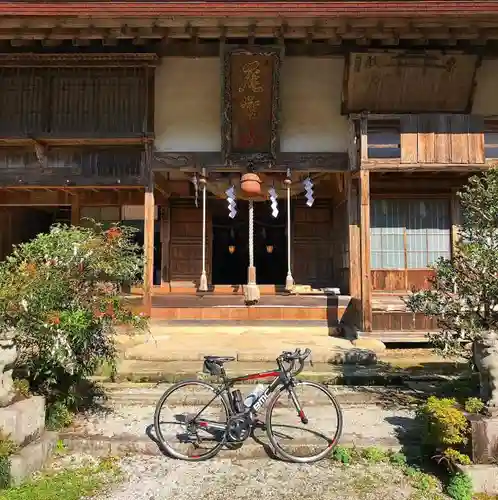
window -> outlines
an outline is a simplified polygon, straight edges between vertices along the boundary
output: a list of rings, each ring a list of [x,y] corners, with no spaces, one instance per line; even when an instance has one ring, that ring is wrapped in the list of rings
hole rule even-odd
[[[486,121],[485,124],[484,140],[485,154],[485,159],[494,159],[498,158],[498,122],[494,121]]]
[[[368,157],[374,159],[400,158],[401,154],[400,143],[400,124],[399,120],[368,120],[367,129],[368,139]]]
[[[449,202],[445,200],[403,200],[372,200],[371,213],[371,269],[422,269],[428,267],[441,257],[449,258],[451,250],[451,226],[449,214]]]

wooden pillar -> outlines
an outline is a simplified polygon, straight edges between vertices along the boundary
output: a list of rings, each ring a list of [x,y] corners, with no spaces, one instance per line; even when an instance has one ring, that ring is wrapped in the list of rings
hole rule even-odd
[[[143,285],[143,302],[146,314],[150,315],[152,308],[152,301],[154,258],[154,210],[155,206],[154,195],[154,180],[153,173],[151,169],[151,150],[148,148],[145,155],[145,188],[144,211],[144,262]]]
[[[161,226],[161,287],[169,286],[170,276],[169,278],[170,258],[170,250],[171,228],[171,215],[170,200],[167,199],[162,209]]]
[[[349,288],[349,294],[351,297],[351,308],[352,316],[349,322],[359,327],[361,324],[361,283],[362,281],[361,268],[360,227],[358,181],[349,177],[347,179],[347,202],[349,234],[348,250],[349,256],[349,276],[348,280]]]
[[[361,295],[362,317],[362,330],[368,332],[372,330],[372,303],[370,247],[370,184],[369,171],[365,170],[360,170],[360,237],[361,259]]]
[[[75,192],[77,193],[74,193],[71,199],[71,225],[75,226],[79,226],[81,218],[80,213],[80,200],[79,193]]]
[[[458,247],[459,236],[461,221],[461,211],[460,200],[457,195],[457,191],[458,190],[454,189],[451,196],[450,203],[451,230],[451,256],[453,257]]]

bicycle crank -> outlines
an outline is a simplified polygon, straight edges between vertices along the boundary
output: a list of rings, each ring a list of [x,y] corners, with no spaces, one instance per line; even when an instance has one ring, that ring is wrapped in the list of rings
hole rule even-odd
[[[233,442],[241,442],[246,440],[250,436],[252,427],[252,418],[248,415],[244,415],[241,414],[233,416],[228,419],[226,429],[226,440]]]

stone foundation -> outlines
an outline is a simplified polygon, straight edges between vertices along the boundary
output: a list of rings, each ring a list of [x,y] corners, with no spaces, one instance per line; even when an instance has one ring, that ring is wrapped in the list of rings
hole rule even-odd
[[[42,468],[50,457],[57,441],[57,434],[45,431],[45,399],[41,396],[34,396],[0,409],[0,429],[4,437],[11,439],[20,447],[16,454],[9,456],[11,481],[12,485],[17,485],[33,473]]]

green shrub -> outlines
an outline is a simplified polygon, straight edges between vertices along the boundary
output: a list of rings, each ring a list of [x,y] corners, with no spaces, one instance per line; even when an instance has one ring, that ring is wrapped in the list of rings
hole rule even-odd
[[[407,465],[407,460],[406,456],[402,453],[397,452],[395,453],[390,454],[389,459],[390,463],[396,466],[401,467],[406,467]]]
[[[467,475],[462,473],[457,473],[451,477],[446,490],[448,496],[455,500],[472,500],[473,492],[473,487],[471,478]]]
[[[422,438],[423,444],[435,450],[441,450],[452,445],[466,444],[469,430],[469,425],[464,413],[457,406],[456,400],[452,398],[443,398],[439,399],[435,396],[431,396],[424,405],[420,407],[417,413],[417,417],[422,426],[423,433]]]
[[[367,447],[362,450],[362,456],[367,462],[375,464],[387,461],[388,457],[388,453],[380,448],[374,447]]]
[[[334,448],[332,458],[333,456],[333,459],[345,465],[347,465],[351,464],[352,460],[352,455],[350,449],[346,447],[342,446],[339,445]]]
[[[119,324],[128,324],[137,328],[145,328],[147,321],[143,316],[133,313],[126,305],[120,291],[120,284],[134,280],[143,266],[139,248],[132,241],[132,228],[114,226],[106,231],[96,223],[91,229],[55,225],[48,234],[41,234],[31,241],[17,247],[7,260],[0,263],[0,330],[13,330],[19,353],[19,364],[27,374],[31,392],[45,395],[49,406],[58,401],[77,410],[79,403],[78,388],[104,361],[114,366],[117,354],[114,342],[115,327]]]
[[[29,382],[25,379],[14,379],[13,382],[13,386],[16,393],[25,398],[28,398],[30,395],[30,386]]]
[[[465,407],[465,411],[469,413],[473,413],[477,414],[482,412],[484,410],[485,406],[484,402],[480,399],[475,397],[470,397],[472,398],[467,399],[464,406]]]
[[[48,430],[55,431],[61,430],[71,425],[74,419],[74,414],[63,401],[58,401],[51,404],[47,407],[46,414],[46,426]]]
[[[17,451],[18,447],[15,442],[12,441],[9,436],[0,431],[0,489],[4,489],[9,487],[11,482],[10,469],[10,456]]]

